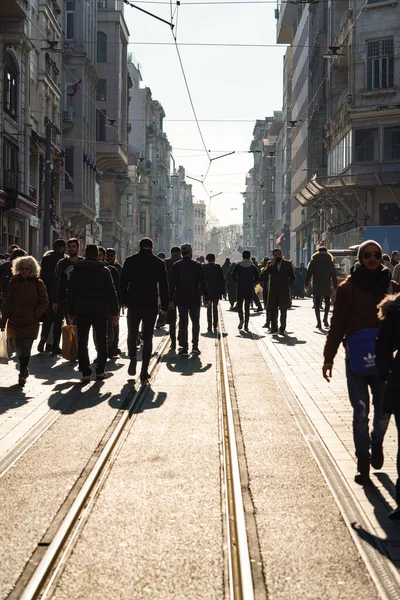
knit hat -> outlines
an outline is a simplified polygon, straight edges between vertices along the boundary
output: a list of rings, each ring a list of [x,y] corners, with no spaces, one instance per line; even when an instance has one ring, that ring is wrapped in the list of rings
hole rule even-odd
[[[364,252],[367,246],[372,245],[376,246],[380,251],[382,254],[382,248],[380,244],[374,240],[366,240],[359,246],[358,251],[357,258],[361,263],[361,259]]]
[[[189,244],[186,243],[181,246],[181,250],[182,254],[189,254],[192,250],[192,248],[190,244]]]

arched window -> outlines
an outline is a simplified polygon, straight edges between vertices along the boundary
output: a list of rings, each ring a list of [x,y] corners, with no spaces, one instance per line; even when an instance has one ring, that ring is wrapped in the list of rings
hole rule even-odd
[[[103,32],[97,32],[97,62],[99,62],[103,63],[107,62],[107,35]]]
[[[17,116],[18,92],[18,68],[16,63],[10,52],[6,52],[6,57],[4,75],[4,103],[5,111],[14,118]]]

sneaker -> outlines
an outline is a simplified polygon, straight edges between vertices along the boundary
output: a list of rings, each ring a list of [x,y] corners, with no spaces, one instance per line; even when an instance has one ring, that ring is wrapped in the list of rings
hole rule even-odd
[[[37,350],[41,353],[45,351],[45,340],[41,340],[38,345]]]
[[[106,377],[106,376],[105,372],[101,372],[103,373],[97,373],[96,376],[96,380],[101,381],[105,379]]]
[[[89,375],[82,375],[81,378],[81,383],[89,383],[91,379],[91,376]]]
[[[130,376],[134,376],[136,373],[136,366],[137,362],[136,359],[131,359],[129,365],[128,369],[128,373]]]
[[[180,348],[182,349],[179,349],[178,354],[182,356],[188,356],[189,352],[188,354],[188,349],[184,348]]]
[[[239,330],[243,328],[243,320],[240,320],[239,323],[238,328]]]
[[[382,443],[378,443],[371,440],[371,464],[373,468],[378,470],[382,468],[384,461],[383,448]]]
[[[192,354],[196,355],[200,355],[201,353],[202,352],[198,349],[200,348],[194,347],[192,349]]]

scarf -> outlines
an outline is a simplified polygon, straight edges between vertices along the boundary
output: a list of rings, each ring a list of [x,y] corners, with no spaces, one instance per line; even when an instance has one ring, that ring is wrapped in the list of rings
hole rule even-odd
[[[382,297],[387,293],[389,284],[391,280],[391,274],[390,270],[381,264],[378,269],[372,271],[368,269],[360,262],[356,261],[351,270],[351,278],[352,282],[366,292],[374,294],[378,297]]]

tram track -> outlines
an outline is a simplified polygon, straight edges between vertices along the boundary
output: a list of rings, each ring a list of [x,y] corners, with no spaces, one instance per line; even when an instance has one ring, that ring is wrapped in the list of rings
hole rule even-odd
[[[70,553],[105,481],[129,433],[146,395],[148,384],[154,379],[170,338],[166,335],[158,347],[149,367],[151,379],[137,389],[132,388],[124,400],[124,405],[118,412],[69,494],[27,563],[13,590],[7,600],[48,598],[68,559]]]

